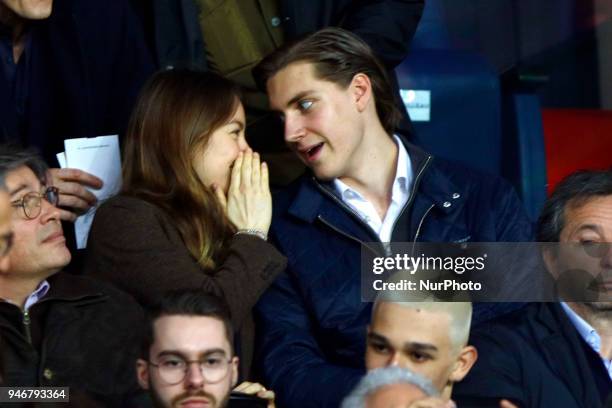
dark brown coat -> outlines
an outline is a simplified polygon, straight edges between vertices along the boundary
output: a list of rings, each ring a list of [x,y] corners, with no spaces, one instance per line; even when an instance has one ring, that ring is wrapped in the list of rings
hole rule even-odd
[[[85,277],[60,272],[47,279],[50,285],[49,293],[29,308],[27,324],[23,312],[17,305],[0,300],[0,332],[2,336],[3,386],[12,386],[70,387],[70,393],[84,400],[90,398],[109,407],[132,406],[133,399],[143,393],[136,380],[135,365],[138,356],[144,316],[141,308],[131,297],[108,284]],[[94,403],[86,406],[97,407]]]
[[[227,259],[215,271],[206,271],[194,259],[183,242],[178,230],[167,214],[158,207],[141,199],[117,195],[104,203],[97,211],[88,240],[88,251],[85,270],[90,274],[109,281],[132,295],[143,305],[149,305],[169,290],[201,288],[204,292],[214,294],[224,299],[229,306],[234,327],[239,330],[241,338],[239,346],[241,361],[241,373],[246,376],[250,368],[253,352],[254,328],[251,311],[260,296],[286,265],[286,260],[272,245],[257,237],[241,234],[234,236]]]

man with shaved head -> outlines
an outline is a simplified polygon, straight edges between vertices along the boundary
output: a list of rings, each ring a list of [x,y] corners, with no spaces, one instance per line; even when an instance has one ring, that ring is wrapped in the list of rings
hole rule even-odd
[[[477,351],[473,346],[467,345],[472,313],[472,305],[468,302],[400,302],[392,300],[383,295],[376,302],[373,309],[372,324],[368,327],[366,357],[366,366],[368,370],[393,365],[407,368],[428,378],[434,385],[443,399],[450,399],[453,384],[463,379],[477,359]]]

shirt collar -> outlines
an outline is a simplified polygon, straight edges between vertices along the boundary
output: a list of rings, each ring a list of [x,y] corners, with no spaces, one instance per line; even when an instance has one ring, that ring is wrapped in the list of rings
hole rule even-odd
[[[42,280],[37,287],[26,299],[24,305],[24,310],[29,310],[29,308],[39,301],[49,292],[50,286],[49,282],[46,280]],[[0,299],[12,304],[15,303],[7,299],[0,298]]]
[[[598,354],[600,353],[601,343],[601,339],[599,335],[593,327],[573,310],[564,302],[560,302],[562,307],[566,313],[569,319],[580,335],[591,348]]]
[[[392,135],[398,147],[398,152],[396,172],[392,189],[392,201],[401,201],[401,197],[406,194],[412,181],[412,175],[410,158],[404,145],[397,135]],[[336,177],[333,181],[334,187],[343,199],[357,199],[365,201],[362,195],[357,191],[353,189]]]
[[[392,193],[392,200],[397,201],[401,201],[401,197],[405,196],[408,192],[409,187],[412,182],[412,175],[410,158],[404,145],[397,135],[393,135],[398,147],[398,156],[396,172]]]

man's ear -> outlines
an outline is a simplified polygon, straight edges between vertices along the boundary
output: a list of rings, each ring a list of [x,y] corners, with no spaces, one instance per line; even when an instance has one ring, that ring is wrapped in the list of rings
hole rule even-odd
[[[556,248],[556,244],[551,244],[545,243],[542,252],[542,257],[546,266],[546,268],[550,275],[555,278],[559,278],[559,273],[557,269],[557,260],[558,252],[561,248],[557,247]]]
[[[233,388],[237,385],[238,379],[238,377],[239,357],[235,356],[232,358],[231,365],[231,371],[232,379],[231,377],[232,384],[231,388]]]
[[[362,73],[357,73],[353,78],[350,85],[351,90],[352,90],[357,109],[359,112],[363,112],[366,108],[372,99],[372,85],[369,77]]]
[[[142,359],[138,359],[136,363],[136,373],[139,385],[144,389],[147,390],[149,389],[149,382],[148,363]]]
[[[462,380],[468,373],[476,361],[478,357],[477,349],[473,346],[468,345],[462,348],[460,352],[452,372],[449,378],[449,382],[458,382]]]

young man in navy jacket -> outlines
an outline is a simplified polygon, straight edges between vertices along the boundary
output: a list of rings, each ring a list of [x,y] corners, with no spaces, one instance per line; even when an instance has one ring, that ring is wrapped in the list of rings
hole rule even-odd
[[[258,306],[261,365],[265,378],[277,393],[279,404],[286,407],[337,406],[364,372],[365,330],[371,315],[371,304],[361,301],[360,244],[370,242],[452,242],[531,241],[532,228],[515,193],[506,182],[435,158],[394,133],[400,116],[394,104],[391,88],[385,70],[365,43],[353,34],[339,28],[327,28],[276,51],[258,66],[255,73],[261,86],[266,88],[271,106],[284,120],[285,141],[310,170],[306,174],[276,196],[271,237],[289,260],[288,269],[263,296]]]

